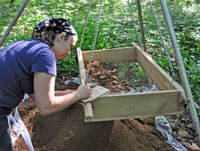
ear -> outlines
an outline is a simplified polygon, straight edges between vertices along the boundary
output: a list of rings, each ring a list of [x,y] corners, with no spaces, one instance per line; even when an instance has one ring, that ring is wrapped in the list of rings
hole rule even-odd
[[[66,33],[65,32],[61,32],[63,33],[60,33],[60,40],[65,40]]]
[[[64,32],[60,33],[60,34],[56,36],[56,40],[59,41],[61,41],[65,39],[66,34],[67,33]]]

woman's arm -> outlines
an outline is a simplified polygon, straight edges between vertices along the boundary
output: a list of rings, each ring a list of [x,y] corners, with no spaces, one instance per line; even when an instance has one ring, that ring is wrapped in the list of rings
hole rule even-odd
[[[71,93],[75,91],[76,90],[65,89],[67,90],[61,91],[55,91],[55,96],[59,96]]]
[[[39,72],[35,73],[34,74],[34,88],[36,105],[37,105],[40,111],[40,112],[43,116],[51,114],[62,110],[66,108],[79,100],[84,99],[89,97],[91,93],[91,90],[89,86],[85,85],[80,85],[77,90],[74,91],[70,93],[63,94],[62,92],[57,92],[57,96],[56,97],[54,89],[55,85],[55,76],[51,75],[47,73]],[[62,93],[62,95],[58,95],[61,94]]]
[[[55,93],[54,92],[55,96],[59,96],[67,94],[75,91],[76,90],[65,89],[67,90],[61,91],[54,91]],[[33,94],[28,94],[29,98],[34,101],[35,99],[35,95]]]
[[[33,94],[28,94],[29,98],[34,101],[35,99],[35,95]]]

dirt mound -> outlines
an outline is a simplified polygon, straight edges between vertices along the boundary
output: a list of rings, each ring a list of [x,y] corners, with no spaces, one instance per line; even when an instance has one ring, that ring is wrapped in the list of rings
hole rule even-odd
[[[83,112],[82,105],[77,103],[68,108],[63,111],[46,117],[42,117],[39,112],[34,103],[34,102],[29,101],[21,104],[19,108],[19,112],[29,132],[32,139],[33,145],[36,151],[102,151],[154,151],[171,151],[173,150],[166,142],[160,133],[152,126],[153,120],[151,119],[141,119],[129,120],[113,121],[105,122],[85,123],[83,117]],[[28,150],[27,146],[21,137],[17,141],[14,148],[15,151],[24,151]]]

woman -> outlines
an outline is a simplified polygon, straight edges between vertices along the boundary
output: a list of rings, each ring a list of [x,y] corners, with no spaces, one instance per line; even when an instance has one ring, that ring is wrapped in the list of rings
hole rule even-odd
[[[12,146],[10,137],[9,132],[9,128],[7,119],[7,115],[11,113],[12,109],[19,105],[25,93],[29,94],[29,97],[35,100],[36,104],[40,111],[41,115],[45,116],[62,110],[66,108],[79,100],[84,99],[89,97],[91,93],[90,87],[86,85],[80,85],[77,90],[73,91],[55,91],[56,64],[56,60],[61,59],[65,55],[69,55],[71,50],[75,45],[77,41],[77,34],[75,30],[68,20],[60,18],[50,18],[42,21],[35,26],[32,35],[32,39],[27,40],[13,43],[4,48],[0,55],[0,124],[0,151],[8,151],[12,150]]]

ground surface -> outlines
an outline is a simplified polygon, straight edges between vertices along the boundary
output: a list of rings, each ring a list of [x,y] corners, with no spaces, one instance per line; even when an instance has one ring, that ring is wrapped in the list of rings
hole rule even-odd
[[[153,127],[149,125],[152,121],[140,119],[140,120],[102,122],[96,123],[84,123],[82,109],[82,105],[76,104],[70,108],[65,110],[62,112],[46,117],[39,116],[40,115],[32,102],[27,102],[22,105],[21,112],[23,112],[24,116],[22,115],[26,125],[30,132],[35,150],[44,151],[97,151],[143,151],[154,150],[173,151],[169,145],[165,141],[161,134],[156,131]],[[27,150],[26,144],[21,142],[24,141],[20,138],[17,143],[15,150],[21,151],[23,150]]]
[[[125,120],[120,120],[107,122],[85,123],[83,116],[83,108],[81,104],[77,103],[68,108],[63,111],[46,117],[42,117],[39,112],[33,101],[28,101],[21,104],[19,110],[21,116],[29,132],[32,139],[33,145],[36,151],[173,151],[174,149],[170,147],[160,132],[155,129],[154,118],[145,118]],[[189,150],[199,150],[195,143],[195,135],[193,126],[188,111],[186,111],[181,115],[167,117],[172,127],[175,137]],[[111,65],[107,69],[101,67],[102,71],[98,73],[99,72],[93,71],[99,67],[98,62],[95,63],[96,68],[91,68],[93,72],[93,80],[99,76],[102,82],[101,84],[108,87],[112,93],[119,93],[131,91],[130,87],[130,83],[128,84],[121,80],[117,74],[117,70]],[[75,88],[77,86],[73,84],[66,86],[63,82],[72,75],[60,75],[56,85],[56,89]],[[26,151],[28,149],[21,136],[17,141],[14,148],[15,151]],[[135,84],[139,85],[133,81],[131,84]],[[94,81],[98,83],[100,81]]]

